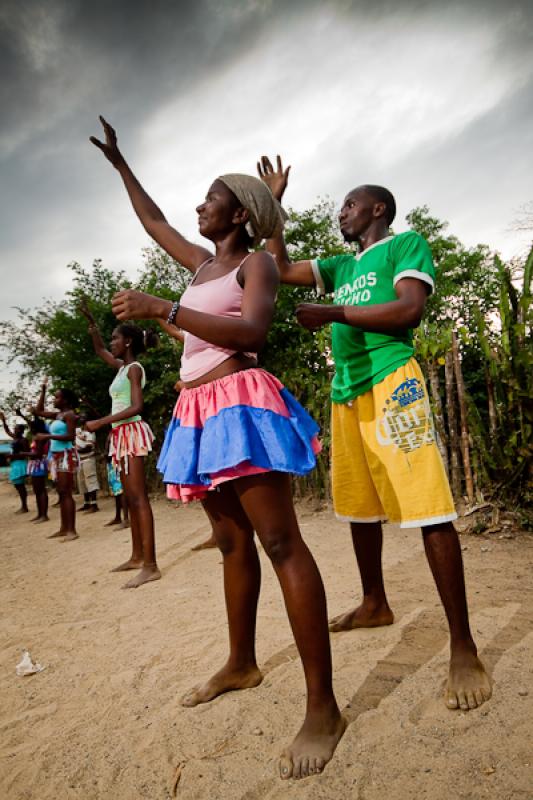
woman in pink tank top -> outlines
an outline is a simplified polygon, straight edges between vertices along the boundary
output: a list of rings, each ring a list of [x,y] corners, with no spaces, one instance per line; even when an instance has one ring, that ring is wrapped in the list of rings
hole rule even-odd
[[[331,659],[324,588],[315,561],[301,537],[293,506],[290,474],[304,474],[314,467],[318,426],[275,377],[257,367],[256,353],[264,346],[273,315],[280,274],[272,257],[264,251],[250,253],[250,247],[271,236],[282,223],[280,209],[267,187],[255,177],[228,174],[214,181],[197,210],[200,233],[214,245],[215,254],[186,240],[170,224],[133,175],[118,148],[115,131],[101,117],[106,142],[90,138],[119,172],[135,211],[148,233],[171,255],[194,274],[180,301],[174,303],[133,290],[120,291],[113,299],[113,311],[119,319],[164,319],[186,332],[181,374],[183,385],[158,462],[171,497],[185,500],[200,498],[214,529],[217,543],[223,555],[225,592],[231,649],[226,664],[204,684],[193,688],[181,701],[186,707],[204,703],[227,691],[255,687],[263,680],[255,656],[255,629],[261,570],[254,540],[255,529],[279,579],[293,633],[303,663],[307,686],[307,711],[302,727],[280,758],[281,778],[300,778],[320,772],[331,757],[346,727],[332,690]]]

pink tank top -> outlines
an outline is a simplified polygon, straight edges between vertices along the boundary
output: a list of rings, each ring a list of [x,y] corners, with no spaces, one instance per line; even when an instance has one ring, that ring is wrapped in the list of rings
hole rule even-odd
[[[224,317],[239,317],[241,313],[243,290],[237,279],[238,272],[248,255],[236,268],[227,274],[198,285],[193,282],[203,266],[209,262],[212,258],[200,265],[187,289],[183,292],[180,303],[185,307],[206,313]],[[184,347],[181,361],[180,378],[186,382],[195,380],[209,372],[238,351],[220,347],[184,331]],[[244,354],[255,358],[257,354],[253,353]]]

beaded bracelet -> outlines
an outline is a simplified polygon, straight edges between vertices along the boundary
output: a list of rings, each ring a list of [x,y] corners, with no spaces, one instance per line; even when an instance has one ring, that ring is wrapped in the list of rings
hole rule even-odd
[[[173,303],[171,309],[167,318],[167,323],[174,325],[177,314],[180,307],[180,302],[176,300]]]

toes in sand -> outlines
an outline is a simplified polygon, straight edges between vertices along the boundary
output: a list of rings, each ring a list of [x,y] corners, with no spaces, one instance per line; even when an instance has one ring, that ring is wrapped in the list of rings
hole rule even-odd
[[[61,543],[65,543],[71,541],[77,540],[79,537],[77,533],[73,532],[69,532],[64,535],[64,536],[61,541]]]
[[[332,632],[338,632],[350,630],[358,628],[370,628],[391,625],[395,619],[392,610],[387,606],[381,606],[375,609],[369,610],[362,605],[357,608],[348,612],[339,615],[330,620],[328,629]]]
[[[123,589],[137,588],[146,583],[158,580],[161,578],[161,573],[157,567],[153,568],[143,567],[139,573],[122,586]]]
[[[193,688],[184,695],[181,700],[181,705],[188,707],[193,707],[200,704],[209,702],[218,696],[229,691],[239,690],[253,688],[259,685],[263,679],[262,674],[256,665],[249,668],[240,670],[234,670],[226,666],[209,679],[205,684]]]
[[[466,711],[475,709],[491,698],[492,692],[492,686],[491,681],[482,663],[475,654],[469,653],[451,659],[448,681],[445,692],[445,702],[448,709]]]
[[[280,776],[283,780],[294,779],[301,779],[321,773],[325,766],[331,759],[338,744],[346,728],[346,721],[336,708],[333,712],[323,713],[307,717],[302,727],[292,743],[281,755],[279,764]]]
[[[65,537],[67,534],[67,533],[62,531],[58,531],[46,537],[48,539],[52,539],[61,537]]]

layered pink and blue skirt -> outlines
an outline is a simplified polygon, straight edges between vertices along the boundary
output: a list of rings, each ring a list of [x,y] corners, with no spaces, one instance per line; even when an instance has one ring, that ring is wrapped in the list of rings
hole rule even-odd
[[[316,465],[316,455],[321,448],[318,438],[318,425],[279,380],[259,367],[240,371],[191,389],[183,389],[176,404],[171,422],[167,430],[157,465],[167,486],[167,493],[170,498],[187,502],[205,497],[208,491],[229,480],[270,471],[286,472],[301,476],[311,471]]]

